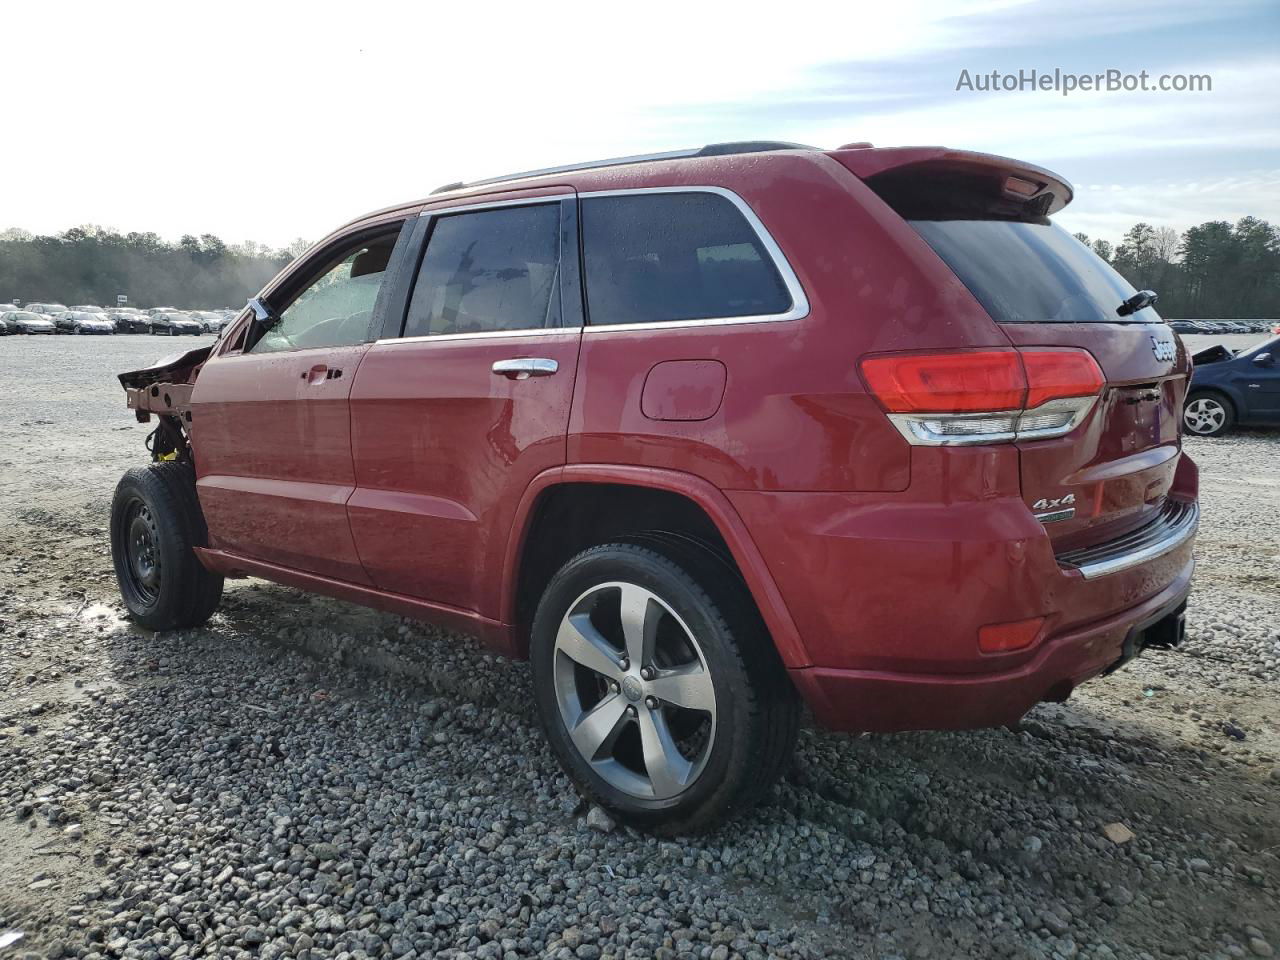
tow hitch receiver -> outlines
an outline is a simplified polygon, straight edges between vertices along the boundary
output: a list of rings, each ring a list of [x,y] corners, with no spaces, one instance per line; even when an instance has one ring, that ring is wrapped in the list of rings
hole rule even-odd
[[[1168,649],[1178,646],[1185,637],[1185,621],[1186,601],[1185,597],[1170,608],[1166,608],[1151,618],[1138,624],[1130,630],[1123,644],[1121,656],[1106,672],[1112,673],[1147,648]]]

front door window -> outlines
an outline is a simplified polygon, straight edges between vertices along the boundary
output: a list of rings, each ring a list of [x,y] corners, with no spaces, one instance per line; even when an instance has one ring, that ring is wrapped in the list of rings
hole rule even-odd
[[[252,354],[324,347],[350,346],[377,340],[378,331],[374,330],[374,308],[397,236],[396,231],[340,253],[280,313],[281,321],[263,333],[250,349]]]

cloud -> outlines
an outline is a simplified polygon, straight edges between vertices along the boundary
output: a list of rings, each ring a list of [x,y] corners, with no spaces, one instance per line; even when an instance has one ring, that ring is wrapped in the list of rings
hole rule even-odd
[[[7,13],[7,69],[39,80],[6,101],[6,127],[19,145],[0,160],[0,222],[48,232],[89,220],[176,236],[185,231],[282,243],[299,234],[313,237],[361,211],[425,194],[440,183],[587,159],[736,139],[780,138],[829,146],[861,138],[884,144],[938,143],[1013,155],[1055,168],[1072,180],[1117,184],[1151,221],[1163,197],[1150,183],[1210,180],[1280,167],[1272,93],[1280,81],[1274,61],[1279,9],[1264,0],[1226,0],[1213,6],[1176,0],[1156,4],[1085,0],[1066,15],[1050,2],[903,0],[889,7],[792,1],[782,6],[746,5],[727,17],[719,5],[652,2],[641,8],[594,4],[408,5],[381,0],[352,4],[322,0],[302,6],[228,0],[214,9],[148,1],[119,6],[85,1],[14,5]],[[1214,91],[1204,95],[959,94],[954,89],[959,70],[1034,67],[1087,71],[1103,65],[1214,74]],[[1263,192],[1251,212],[1280,220],[1273,195]],[[1103,216],[1082,194],[1083,215]]]

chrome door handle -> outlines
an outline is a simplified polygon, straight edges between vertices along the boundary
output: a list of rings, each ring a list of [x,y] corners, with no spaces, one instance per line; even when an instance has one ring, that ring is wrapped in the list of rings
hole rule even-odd
[[[505,376],[510,379],[521,380],[533,377],[549,376],[556,373],[558,369],[558,363],[555,359],[541,358],[514,358],[494,362],[491,369],[494,374]]]

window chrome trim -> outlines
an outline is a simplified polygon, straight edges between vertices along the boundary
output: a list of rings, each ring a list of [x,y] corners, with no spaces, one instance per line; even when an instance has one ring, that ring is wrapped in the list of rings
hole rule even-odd
[[[373,345],[426,342],[491,339],[537,336],[579,336],[584,328],[580,326],[566,327],[554,327],[530,328],[511,330],[500,330],[459,333],[383,338],[374,341]]]
[[[810,308],[807,296],[787,258],[759,217],[739,195],[724,187],[705,185],[680,185],[682,186],[646,187],[582,192],[577,195],[580,200],[598,197],[628,196],[652,194],[687,193],[708,193],[728,199],[746,220],[772,261],[791,297],[792,304],[789,310],[775,314],[701,318],[618,324],[587,324],[582,328],[585,334],[596,334],[614,331],[665,329],[684,327],[782,322],[802,319],[809,314]]]
[[[723,325],[787,322],[809,316],[810,305],[806,294],[787,258],[759,217],[739,195],[726,188],[708,185],[683,185],[679,186],[628,188],[577,193],[569,189],[565,193],[523,198],[482,201],[460,205],[432,207],[421,211],[419,217],[439,216],[512,206],[558,203],[570,200],[598,197],[675,193],[707,193],[727,198],[745,219],[766,251],[792,299],[792,307],[783,313],[732,317],[699,318],[622,324],[606,324],[505,331],[494,331],[387,338],[378,339],[375,344],[541,335],[552,333],[594,333]]]
[[[562,326],[468,332],[464,333],[385,337],[374,340],[373,345],[464,340],[472,340],[560,334],[581,335],[582,325]],[[436,217],[466,212],[473,212],[507,207],[558,204],[575,199],[576,193],[570,188],[565,188],[567,192],[524,198],[485,201],[453,206],[441,206],[423,210],[418,214],[419,218]],[[447,197],[439,202],[447,203]],[[422,251],[424,257],[426,247]]]
[[[576,195],[571,189],[567,193],[543,195],[534,197],[487,201],[451,206],[440,206],[422,210],[418,215],[419,218],[450,215],[454,213],[471,212],[492,208],[499,208],[511,206],[529,206],[542,204],[561,203],[566,200],[573,200]],[[441,200],[442,204],[448,200]]]

